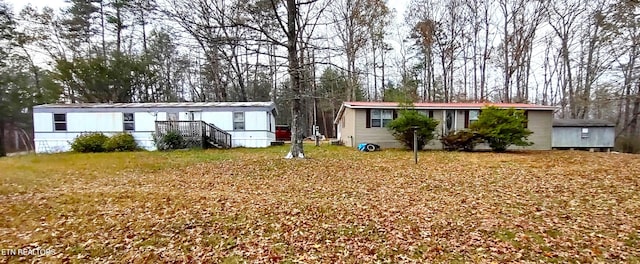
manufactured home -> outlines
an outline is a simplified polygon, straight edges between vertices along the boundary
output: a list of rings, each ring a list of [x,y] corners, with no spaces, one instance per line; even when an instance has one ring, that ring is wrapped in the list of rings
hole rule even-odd
[[[477,120],[482,108],[489,105],[501,108],[512,108],[524,110],[528,120],[527,127],[534,133],[527,138],[535,144],[525,147],[516,147],[520,149],[547,150],[552,149],[552,133],[553,113],[556,107],[528,104],[482,103],[414,103],[412,108],[438,121],[439,125],[436,129],[436,138],[426,145],[424,149],[443,149],[438,137],[452,131],[464,129]],[[397,117],[398,113],[402,108],[397,102],[344,102],[339,110],[334,122],[337,127],[337,137],[345,146],[357,147],[359,143],[375,143],[384,148],[403,148],[402,144],[395,139],[386,127],[389,122]],[[486,146],[479,145],[478,149],[486,148]]]
[[[552,147],[555,149],[575,149],[598,150],[604,150],[608,151],[614,148],[615,138],[616,133],[615,128],[615,123],[605,120],[591,119],[593,120],[571,119],[556,119],[553,123],[553,134]]]
[[[214,135],[221,135],[225,141],[217,142],[227,147],[268,147],[275,138],[275,118],[277,111],[273,102],[186,102],[184,103],[115,103],[51,104],[35,106],[33,110],[34,130],[34,145],[37,153],[69,151],[71,141],[80,134],[90,132],[101,132],[107,135],[125,132],[132,134],[140,146],[148,150],[155,150],[154,134],[159,133],[158,129],[169,126],[182,127],[187,126],[195,130],[202,131]],[[216,142],[212,143],[217,146]]]

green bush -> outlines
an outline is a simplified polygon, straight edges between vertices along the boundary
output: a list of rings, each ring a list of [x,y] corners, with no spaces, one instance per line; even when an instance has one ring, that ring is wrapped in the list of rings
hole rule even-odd
[[[164,150],[181,149],[186,147],[186,142],[183,136],[177,131],[168,131],[167,133],[161,136],[155,136],[154,139],[158,150]]]
[[[118,133],[108,138],[104,144],[105,151],[134,151],[140,149],[132,134],[126,133]]]
[[[452,131],[445,135],[441,137],[441,141],[443,145],[445,150],[454,151],[462,150],[465,151],[472,151],[478,143],[483,142],[480,135],[469,130],[460,130],[458,131]]]
[[[510,145],[523,146],[531,146],[532,142],[527,141],[527,137],[533,133],[523,125],[528,122],[523,110],[517,110],[512,108],[508,109],[503,109],[493,106],[488,106],[483,109],[476,122],[471,125],[471,129],[479,134],[483,140],[490,146],[493,151],[504,152]]]
[[[104,144],[108,139],[108,137],[101,133],[83,133],[75,138],[71,144],[71,149],[76,152],[86,153],[91,152],[105,152]]]
[[[428,142],[434,138],[434,131],[439,122],[432,119],[414,110],[402,110],[397,118],[388,124],[388,128],[396,139],[402,143],[407,147],[413,150],[414,141],[413,129],[414,125],[418,127],[417,131],[418,137],[418,149],[421,150]]]

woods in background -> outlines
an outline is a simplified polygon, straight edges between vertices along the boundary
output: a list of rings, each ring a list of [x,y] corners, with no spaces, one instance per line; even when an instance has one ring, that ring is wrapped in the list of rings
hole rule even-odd
[[[310,135],[312,124],[317,123],[323,135],[335,137],[333,119],[343,101],[366,100],[373,101],[474,102],[524,102],[558,106],[557,118],[601,118],[617,122],[618,142],[625,143],[625,151],[640,151],[640,80],[637,74],[640,36],[637,0],[570,0],[548,1],[504,0],[411,0],[404,14],[397,13],[388,2],[381,0],[313,0],[309,1],[277,0],[69,0],[63,9],[26,7],[14,13],[12,7],[0,1],[0,135],[29,134],[32,129],[31,106],[43,103],[221,101],[275,101],[279,110],[278,124],[292,124],[296,115],[300,137]],[[28,143],[13,139],[0,141],[0,151],[28,148]]]

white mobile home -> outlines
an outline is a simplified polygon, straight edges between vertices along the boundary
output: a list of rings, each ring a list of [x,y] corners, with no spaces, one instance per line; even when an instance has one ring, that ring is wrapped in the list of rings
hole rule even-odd
[[[156,132],[156,121],[202,121],[221,129],[231,135],[231,147],[268,147],[275,138],[275,117],[277,113],[273,102],[187,102],[183,103],[121,103],[51,104],[35,106],[33,110],[34,114],[34,142],[37,153],[57,152],[70,150],[70,142],[80,134],[88,132],[101,132],[107,135],[124,132],[131,133],[140,146],[148,150],[156,150],[153,137]]]

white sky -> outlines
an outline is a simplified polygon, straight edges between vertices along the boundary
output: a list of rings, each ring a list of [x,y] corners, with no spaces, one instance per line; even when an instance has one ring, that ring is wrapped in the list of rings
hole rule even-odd
[[[401,48],[401,43],[405,33],[404,27],[404,12],[410,0],[387,0],[389,8],[395,11],[395,19],[394,21],[395,25],[391,25],[389,31],[386,41],[393,46],[394,50],[390,57],[394,57],[393,53],[399,53]],[[69,5],[63,0],[4,0],[14,8],[14,14],[18,14],[23,7],[29,4],[38,9],[40,9],[46,6],[53,8],[54,10],[58,10]],[[393,76],[394,72],[389,72],[388,75]],[[333,58],[339,60],[341,58]],[[395,55],[399,57],[399,54]]]
[[[66,5],[65,0],[7,0],[5,1],[13,6],[16,13],[25,5],[30,4],[36,7],[41,7],[48,6],[57,9]],[[401,21],[404,15],[404,11],[410,0],[388,0],[388,5],[391,9],[395,9],[397,11],[396,16],[396,21]]]

